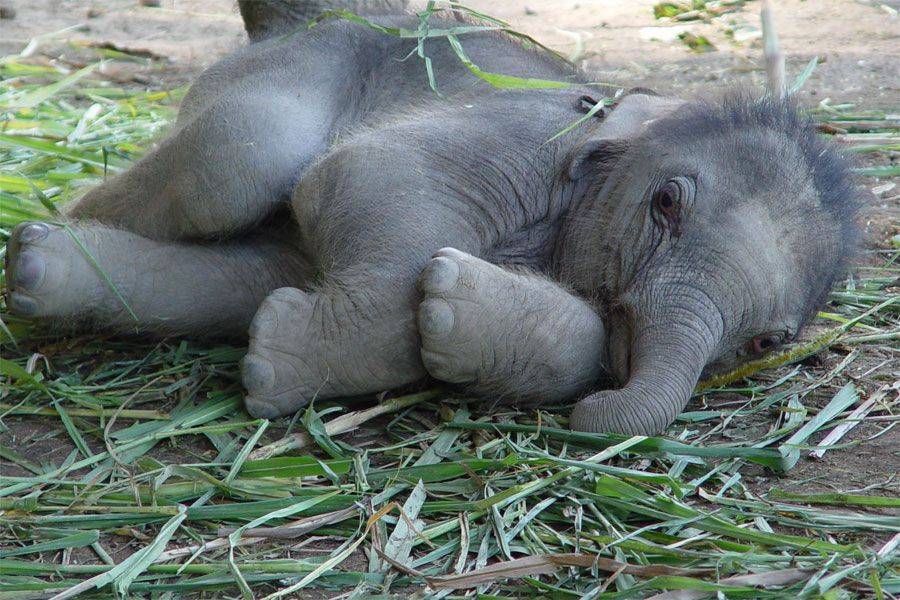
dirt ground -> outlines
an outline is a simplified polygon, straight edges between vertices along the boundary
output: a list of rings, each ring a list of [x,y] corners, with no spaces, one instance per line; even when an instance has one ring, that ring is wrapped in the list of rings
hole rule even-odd
[[[749,1],[742,9],[708,21],[673,23],[654,20],[651,0],[468,0],[465,4],[509,21],[515,27],[582,63],[601,80],[626,87],[643,86],[665,93],[686,96],[718,95],[737,86],[760,88],[764,80],[758,22],[758,2]],[[56,61],[77,57],[79,45],[111,44],[115,48],[141,52],[158,60],[109,63],[105,68],[112,77],[147,85],[172,87],[186,82],[203,68],[246,41],[234,0],[161,0],[159,7],[143,7],[138,0],[3,0],[15,9],[16,17],[0,21],[0,55],[19,53],[34,39],[32,52]],[[851,102],[862,108],[900,109],[900,0],[781,0],[775,3],[777,24],[790,82],[815,55],[822,61],[798,96],[805,105]],[[900,428],[847,452],[829,452],[822,462],[805,461],[779,487],[789,490],[860,491],[869,488],[884,495],[886,489],[900,493]],[[888,241],[900,232],[900,197],[897,186],[877,196],[871,193],[865,215],[869,264],[884,263]],[[900,378],[897,347],[862,354],[845,372],[869,393],[881,385]],[[682,30],[706,37],[716,50],[697,54],[674,36]],[[838,350],[818,359],[823,373],[836,364],[848,353]],[[861,440],[878,430],[868,425],[857,429],[849,439]],[[891,183],[870,178],[862,182],[870,189]],[[773,482],[761,479],[759,487],[771,486]],[[39,433],[30,431],[32,440],[41,441]],[[62,448],[53,458],[69,451]]]
[[[653,0],[470,0],[464,4],[510,22],[516,28],[584,64],[602,80],[626,86],[644,85],[665,93],[686,95],[705,94],[732,86],[761,85],[763,78],[757,2],[748,1],[743,8],[708,21],[671,22],[653,19]],[[172,62],[173,70],[190,76],[246,41],[234,0],[159,0],[158,7],[143,6],[139,0],[3,0],[15,9],[16,18],[0,21],[0,54],[19,52],[36,36],[45,36],[45,44],[64,41],[112,44],[121,48],[146,51]],[[900,0],[779,0],[776,4],[776,24],[790,75],[796,75],[814,55],[824,61],[809,80],[801,96],[804,101],[864,102],[867,107],[896,107],[900,82],[900,16]],[[673,36],[683,31],[706,37],[716,47],[714,52],[696,53]]]

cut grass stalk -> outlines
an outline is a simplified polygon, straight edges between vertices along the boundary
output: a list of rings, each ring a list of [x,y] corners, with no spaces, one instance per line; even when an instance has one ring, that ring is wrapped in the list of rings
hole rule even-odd
[[[634,450],[643,454],[667,454],[675,456],[689,456],[705,458],[743,458],[778,471],[783,470],[783,457],[778,451],[763,449],[738,447],[734,448],[712,448],[688,445],[662,438],[646,438],[636,444]],[[461,422],[451,425],[456,428],[470,430],[492,430],[504,433],[527,433],[589,448],[607,448],[628,439],[627,436],[589,433],[530,425],[495,423]]]
[[[115,410],[69,407],[64,410],[70,417],[84,417],[106,419],[116,414],[117,418],[129,420],[171,420],[171,416],[163,412],[155,410],[143,410],[133,409]],[[22,404],[14,405],[0,403],[0,415],[26,415],[59,416],[57,410],[53,408],[26,405]]]

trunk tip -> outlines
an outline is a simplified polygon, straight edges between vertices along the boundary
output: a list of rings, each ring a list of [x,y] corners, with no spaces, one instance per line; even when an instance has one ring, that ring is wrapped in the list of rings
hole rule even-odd
[[[663,433],[668,425],[674,420],[678,413],[669,415],[662,404],[649,398],[634,398],[624,390],[609,390],[596,393],[578,402],[570,416],[570,429],[594,433],[608,433],[632,436],[636,435],[653,436]]]

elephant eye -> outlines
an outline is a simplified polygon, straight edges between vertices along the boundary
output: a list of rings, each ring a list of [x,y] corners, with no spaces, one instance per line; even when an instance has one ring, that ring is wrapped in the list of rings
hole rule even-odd
[[[763,354],[773,350],[780,346],[784,341],[784,334],[780,333],[767,333],[754,337],[748,344],[748,351],[754,354]]]
[[[685,186],[679,179],[670,179],[652,195],[653,218],[657,225],[670,231],[673,236],[680,236],[682,232],[681,223],[681,204],[686,191]]]
[[[677,184],[672,181],[668,181],[663,187],[656,191],[653,197],[654,208],[666,215],[672,215],[677,209],[680,192]]]
[[[676,202],[675,194],[669,185],[667,187],[657,192],[656,201],[658,208],[664,211],[670,211],[675,208]]]

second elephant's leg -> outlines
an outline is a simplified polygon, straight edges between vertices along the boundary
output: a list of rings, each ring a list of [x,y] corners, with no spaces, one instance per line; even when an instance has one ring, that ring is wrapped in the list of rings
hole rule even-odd
[[[422,360],[429,373],[437,379],[462,385],[478,394],[495,396],[514,401],[561,401],[575,398],[594,387],[605,373],[606,337],[603,323],[592,307],[551,281],[538,275],[516,273],[447,247],[438,252],[422,273],[418,283],[422,296],[418,316]]]

